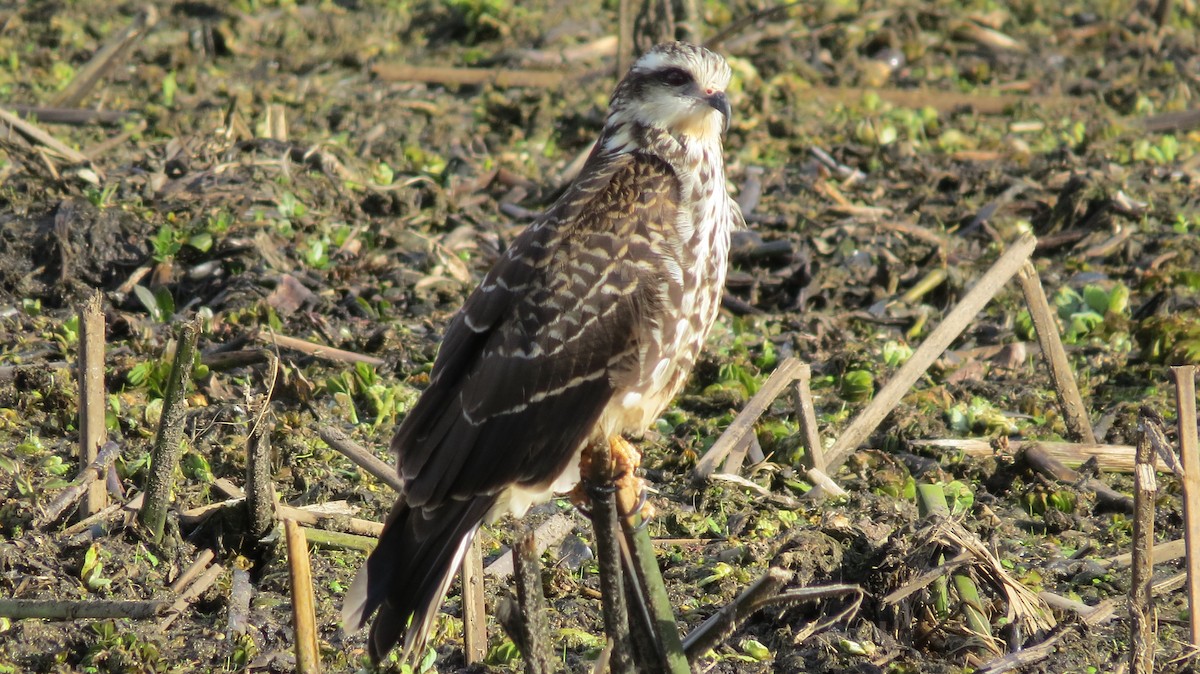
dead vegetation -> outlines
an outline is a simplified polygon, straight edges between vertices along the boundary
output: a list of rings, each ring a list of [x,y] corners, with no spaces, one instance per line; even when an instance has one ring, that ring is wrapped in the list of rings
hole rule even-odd
[[[1173,452],[1196,439],[1168,365],[1200,362],[1199,16],[1191,2],[1150,5],[893,3],[885,7],[696,3],[699,35],[717,38],[736,71],[735,120],[726,145],[731,181],[752,228],[737,235],[723,315],[689,389],[639,444],[657,515],[647,528],[681,632],[685,651],[709,672],[1139,671],[1188,671],[1194,667],[1183,570],[1198,559],[1178,543],[1200,518],[1186,516]],[[411,2],[36,3],[0,11],[0,439],[0,671],[289,671],[319,660],[327,672],[361,668],[364,637],[339,630],[339,602],[392,498],[385,483],[334,449],[347,436],[381,459],[392,428],[424,384],[442,326],[504,246],[569,180],[600,126],[619,51],[617,3]],[[542,556],[550,666],[584,672],[604,649],[599,570],[589,523],[563,502],[545,505],[531,522]],[[503,549],[524,534],[501,522],[484,533],[482,574],[490,614],[504,605],[514,564]],[[463,606],[455,591],[424,666],[463,669]],[[1135,446],[1159,442],[1153,509],[1135,504]],[[517,649],[491,618],[482,669],[520,671]],[[291,606],[302,535],[308,540],[313,623]],[[293,623],[307,625],[318,648],[295,657]],[[1161,414],[1163,434],[1149,437],[1143,414]],[[102,318],[82,309],[99,290]],[[1124,557],[1138,541],[1155,559]],[[304,525],[286,536],[280,518]]]

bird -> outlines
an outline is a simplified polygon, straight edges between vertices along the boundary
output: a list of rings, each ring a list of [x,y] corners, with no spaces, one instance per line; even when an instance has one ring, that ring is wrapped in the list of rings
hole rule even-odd
[[[352,583],[343,602],[343,627],[353,633],[371,621],[367,652],[376,664],[403,640],[402,662],[421,656],[448,588],[481,524],[509,514],[520,518],[533,505],[572,489],[580,481],[579,457],[587,445],[625,435],[641,436],[680,391],[696,361],[721,305],[731,232],[746,225],[726,186],[722,141],[730,126],[731,106],[726,92],[732,72],[723,56],[683,41],[656,45],[638,58],[614,89],[602,131],[577,178],[548,209],[514,238],[447,326],[425,390],[400,423],[391,443],[403,487],[374,549]]]

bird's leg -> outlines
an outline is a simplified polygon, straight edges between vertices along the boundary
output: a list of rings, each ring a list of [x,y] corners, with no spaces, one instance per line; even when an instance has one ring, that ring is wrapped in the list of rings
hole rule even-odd
[[[580,461],[580,470],[585,479],[569,494],[572,501],[584,514],[589,514],[593,490],[615,490],[617,510],[622,517],[640,526],[654,515],[653,506],[648,502],[645,481],[636,475],[636,470],[640,466],[641,456],[637,449],[619,434],[608,439],[610,463],[607,474],[613,477],[609,484],[596,484],[586,478],[592,474],[592,452],[590,446],[584,448]]]

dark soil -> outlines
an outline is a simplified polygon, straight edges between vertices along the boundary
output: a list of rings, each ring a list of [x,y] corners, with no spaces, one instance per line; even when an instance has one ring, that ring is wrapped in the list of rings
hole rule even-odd
[[[1128,568],[1106,561],[1130,549],[1132,515],[1100,504],[1090,488],[1045,478],[1011,453],[982,458],[929,450],[917,440],[940,438],[1068,439],[1067,429],[1016,282],[1003,289],[833,479],[849,493],[844,499],[808,499],[799,426],[790,397],[778,399],[755,429],[767,459],[741,470],[756,486],[717,480],[697,489],[689,471],[783,357],[810,362],[822,437],[834,439],[970,287],[1023,231],[1040,237],[1034,261],[1061,321],[1061,331],[1100,443],[1136,444],[1140,407],[1161,413],[1169,441],[1177,439],[1170,365],[1200,362],[1200,127],[1200,19],[1192,2],[1178,2],[1160,28],[1144,4],[898,2],[885,7],[806,2],[741,26],[717,48],[734,64],[734,121],[725,148],[731,183],[752,227],[737,236],[724,311],[688,389],[640,444],[657,517],[650,526],[683,632],[697,626],[775,564],[796,574],[790,588],[855,582],[867,593],[855,614],[841,598],[762,611],[704,659],[704,672],[963,672],[1062,632],[1058,647],[1020,672],[1115,672],[1129,661]],[[266,405],[276,494],[293,507],[329,503],[378,522],[394,496],[316,437],[321,426],[339,427],[386,459],[387,438],[424,384],[443,326],[512,236],[559,193],[565,169],[598,133],[614,78],[613,50],[564,62],[562,51],[615,33],[617,3],[405,2],[156,2],[158,24],[124,53],[80,105],[126,115],[79,124],[55,123],[45,109],[29,120],[92,161],[78,166],[0,126],[0,596],[27,599],[175,599],[167,586],[207,547],[225,568],[249,569],[254,595],[247,621],[230,628],[229,571],[163,631],[156,620],[0,620],[0,671],[193,671],[293,668],[290,587],[281,536],[254,541],[238,507],[199,520],[171,517],[166,544],[151,544],[122,511],[82,532],[34,524],[49,500],[78,472],[77,309],[94,288],[102,292],[107,323],[107,427],[123,450],[110,486],[126,500],[143,487],[178,323],[200,317],[203,327],[175,498],[179,512],[226,500],[218,479],[245,484],[247,431]],[[136,3],[43,1],[0,10],[0,101],[49,109],[93,55],[135,20]],[[570,671],[586,671],[604,644],[588,522],[559,501],[540,508],[532,521],[565,512],[578,527],[542,558],[556,651]],[[365,636],[340,630],[340,603],[363,554],[319,547],[311,555],[325,671],[353,671],[365,663]],[[389,81],[377,66],[392,64],[526,68],[567,74],[552,89]],[[885,597],[962,550],[971,539],[998,561],[958,567],[980,587],[976,609],[996,636],[989,640],[972,630],[958,589],[935,582],[896,602]],[[1192,671],[1185,592],[1177,582],[1156,596],[1160,671]],[[457,589],[436,631],[438,672],[463,669]],[[1179,480],[1160,474],[1156,539],[1182,537]],[[1093,605],[1115,600],[1114,619],[1095,625],[1037,602],[1041,590]],[[272,333],[382,359],[377,367],[282,348],[273,367]],[[919,484],[944,484],[955,525],[922,517],[914,492]],[[700,3],[707,36],[764,5]],[[494,621],[487,670],[520,671],[523,665]],[[485,563],[497,556],[519,528],[506,520],[484,529]],[[1083,468],[1119,491],[1133,492],[1129,475]],[[509,592],[506,583],[488,579],[489,607]],[[1158,564],[1156,580],[1177,577],[1181,561]]]

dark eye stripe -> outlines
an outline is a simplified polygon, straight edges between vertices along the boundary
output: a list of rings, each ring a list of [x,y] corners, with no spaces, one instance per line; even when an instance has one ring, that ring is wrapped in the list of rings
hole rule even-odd
[[[667,68],[660,72],[659,79],[664,83],[670,86],[683,86],[693,82],[692,76],[686,71],[680,68]]]

